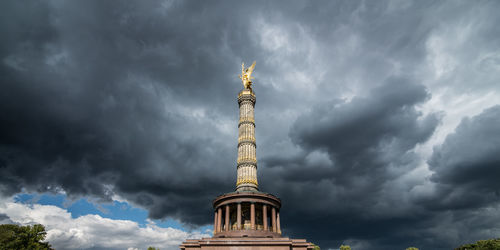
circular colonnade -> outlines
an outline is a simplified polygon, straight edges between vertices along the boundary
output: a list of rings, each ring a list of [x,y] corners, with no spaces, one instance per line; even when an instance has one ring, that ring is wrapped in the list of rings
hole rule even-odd
[[[214,237],[281,237],[280,219],[279,212],[281,205],[280,199],[270,194],[258,192],[236,192],[219,196],[213,202],[213,206],[215,211],[214,220]]]

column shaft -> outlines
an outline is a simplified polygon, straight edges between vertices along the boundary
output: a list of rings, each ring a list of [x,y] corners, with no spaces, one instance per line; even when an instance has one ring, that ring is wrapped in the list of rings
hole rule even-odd
[[[263,228],[264,230],[268,230],[267,217],[267,205],[263,205],[263,212],[262,210],[263,216]]]
[[[280,235],[281,234],[280,219],[280,214],[278,210],[277,213],[277,231]]]
[[[221,232],[222,222],[222,210],[219,206],[217,213],[218,214],[217,219],[217,232]]]
[[[225,208],[225,231],[229,231],[229,219],[230,209],[229,205],[226,205]]]
[[[238,125],[239,126],[238,149],[237,166],[238,164],[237,179],[236,186],[237,190],[258,190],[258,185],[256,169],[257,169],[256,147],[255,136],[254,108],[255,102],[255,95],[250,89],[244,89],[239,93],[238,98],[240,113],[240,117]]]
[[[237,230],[240,230],[241,228],[241,203],[238,203],[237,206]]]
[[[215,211],[214,216],[214,226],[213,233],[214,231],[214,235],[217,230],[217,218],[218,214],[217,216],[217,211]]]
[[[254,230],[255,230],[255,203],[251,203],[251,229]]]
[[[276,217],[276,211],[275,207],[272,207],[272,226],[273,232],[277,232]]]

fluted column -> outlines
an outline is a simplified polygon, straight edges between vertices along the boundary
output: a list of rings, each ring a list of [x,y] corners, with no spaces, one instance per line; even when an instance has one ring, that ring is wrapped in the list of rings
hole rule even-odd
[[[225,208],[225,231],[229,231],[229,221],[230,209],[229,205],[226,205]]]
[[[254,230],[255,230],[256,226],[255,228],[255,203],[252,202],[250,206],[251,224],[251,229]]]
[[[267,219],[267,205],[264,204],[263,207],[263,212],[262,210],[263,216],[263,228],[264,230],[268,230]]]
[[[221,232],[222,230],[221,231],[222,227],[222,209],[219,207],[217,211],[218,216],[217,217],[217,232]]]
[[[272,207],[272,226],[273,232],[277,232],[276,217],[276,211],[275,207]]]
[[[254,108],[256,99],[255,95],[251,89],[243,89],[238,96],[238,100],[240,111],[240,117],[238,127],[239,127],[238,146],[237,171],[237,180],[236,187],[237,191],[251,191],[258,190],[257,171],[256,145],[255,134]]]
[[[240,230],[241,228],[241,203],[238,203],[237,206],[237,230]]]

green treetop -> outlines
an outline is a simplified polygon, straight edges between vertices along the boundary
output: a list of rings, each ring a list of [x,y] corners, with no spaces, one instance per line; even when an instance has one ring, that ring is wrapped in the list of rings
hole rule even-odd
[[[340,248],[340,250],[351,250],[351,247],[348,245],[341,245]]]
[[[26,249],[49,250],[54,250],[48,242],[43,242],[46,236],[46,234],[44,226],[39,224],[34,225],[22,226],[11,224],[4,224],[0,226],[0,250],[15,249]]]
[[[500,249],[500,238],[497,239],[483,240],[478,241],[475,243],[463,245],[455,249],[456,250],[496,250]]]

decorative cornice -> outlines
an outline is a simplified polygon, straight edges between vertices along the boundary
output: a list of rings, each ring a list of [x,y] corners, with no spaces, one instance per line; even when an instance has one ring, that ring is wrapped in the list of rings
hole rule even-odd
[[[254,200],[261,203],[269,205],[279,210],[281,206],[281,200],[277,197],[271,194],[260,192],[236,192],[221,195],[217,197],[213,200],[212,204],[214,208],[218,208],[222,205],[229,204],[227,203],[248,202]]]
[[[237,186],[243,184],[253,184],[257,186],[258,186],[258,183],[256,179],[250,179],[246,178],[244,179],[238,180],[236,184]]]
[[[253,125],[254,129],[255,128],[255,124],[254,119],[250,119],[246,120],[247,119],[243,120],[240,120],[238,124],[238,128],[242,126],[240,125],[248,124]]]
[[[246,162],[241,162],[237,164],[237,169],[239,169],[241,167],[248,166],[252,166],[256,168],[257,170],[257,162],[253,162],[245,161]]]
[[[256,101],[255,93],[254,95],[253,92],[245,92],[245,90],[243,90],[243,91],[239,93],[238,98],[238,102],[241,107],[241,105],[243,102],[248,101],[255,105]]]
[[[257,147],[256,144],[255,138],[251,138],[253,139],[242,139],[240,140],[239,138],[238,143],[238,147],[239,147],[245,144],[249,144],[254,146],[255,148]]]

